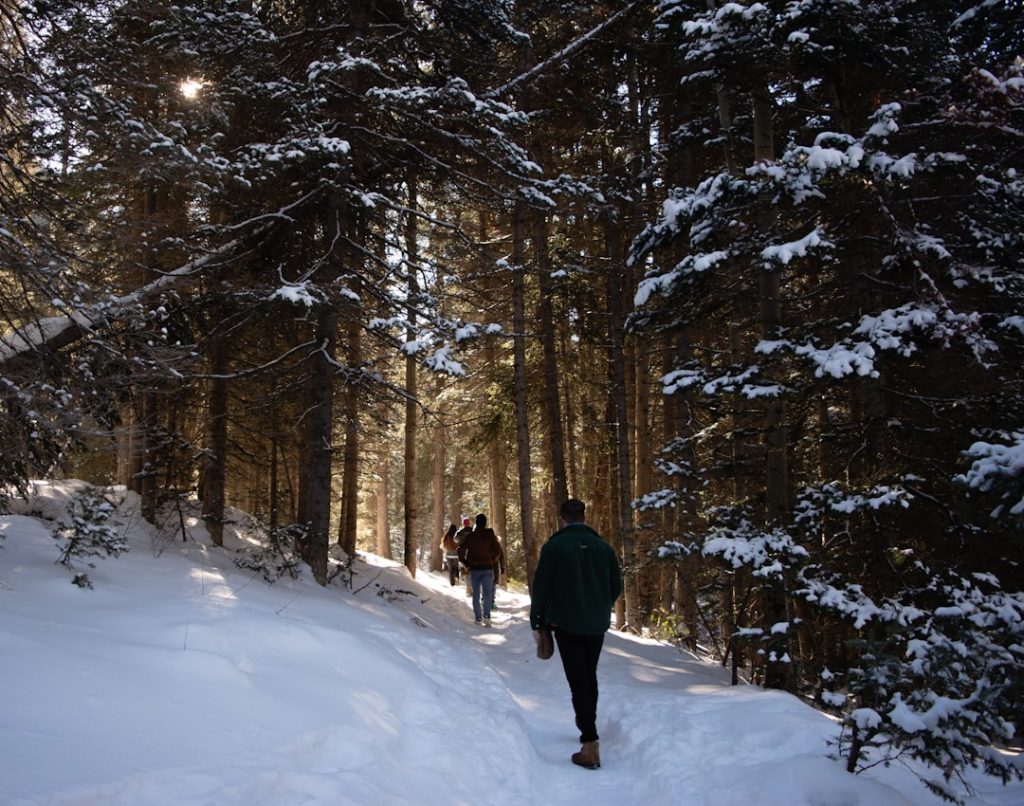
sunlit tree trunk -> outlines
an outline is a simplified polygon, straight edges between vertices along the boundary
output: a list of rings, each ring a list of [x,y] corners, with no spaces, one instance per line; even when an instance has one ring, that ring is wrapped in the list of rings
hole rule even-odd
[[[385,441],[378,454],[378,478],[376,492],[376,543],[378,555],[389,560],[393,559],[391,544],[389,511],[390,491],[390,452]]]
[[[214,544],[223,546],[223,535],[225,499],[226,461],[228,439],[228,381],[226,377],[229,365],[227,344],[223,338],[215,338],[211,345],[210,367],[211,373],[207,411],[208,450],[204,462],[202,497],[203,505],[203,517],[206,528]]]
[[[461,527],[461,519],[464,515],[463,500],[465,481],[465,464],[461,447],[461,430],[456,429],[454,443],[449,451],[451,457],[450,486],[448,508],[451,523],[455,523]]]
[[[540,330],[543,360],[543,398],[547,435],[548,458],[550,465],[552,492],[555,508],[568,498],[565,458],[565,446],[559,390],[556,335],[557,331],[552,303],[553,287],[548,247],[548,223],[546,214],[537,214],[534,230],[534,248],[539,286],[538,307],[538,323]],[[557,511],[547,513],[547,520],[552,527],[557,523]]]
[[[507,449],[502,428],[494,428],[487,443],[488,486],[490,507],[490,522],[507,552],[508,548],[507,493],[506,485]],[[484,342],[484,356],[488,374],[492,379],[499,376],[499,350],[497,338],[489,335]],[[487,244],[489,237],[489,217],[486,208],[478,211],[478,239],[480,244]],[[462,481],[460,464],[459,494],[461,498]],[[485,249],[484,254],[490,259],[490,253]],[[494,417],[500,417],[500,413],[496,411]],[[459,513],[457,509],[453,514],[457,517]],[[454,517],[452,523],[457,521]]]
[[[445,530],[445,520],[446,510],[445,506],[446,454],[446,428],[444,420],[446,406],[442,403],[437,412],[433,428],[433,445],[434,449],[433,464],[433,498],[432,521],[433,527],[431,537],[430,568],[439,572],[442,567],[442,552],[439,541]],[[442,384],[439,378],[436,386],[440,389]]]
[[[525,294],[525,211],[522,201],[516,201],[513,216],[512,278],[514,377],[514,399],[516,419],[517,453],[522,538],[528,584],[532,586],[536,561],[534,539],[531,451],[527,394],[525,337],[526,333]]]
[[[492,526],[506,548],[508,535],[506,476],[507,453],[499,436],[495,435],[487,444],[489,496]],[[496,347],[493,339],[488,339],[485,351],[487,366],[494,371],[497,366]]]

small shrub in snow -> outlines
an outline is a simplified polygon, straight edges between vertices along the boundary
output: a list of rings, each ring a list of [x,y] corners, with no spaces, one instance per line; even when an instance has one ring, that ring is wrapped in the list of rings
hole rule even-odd
[[[76,573],[72,579],[72,584],[82,588],[93,589],[94,587],[87,574],[83,573]]]
[[[92,557],[117,557],[129,548],[124,536],[110,521],[117,505],[103,495],[98,488],[86,486],[72,497],[67,506],[67,519],[59,522],[53,529],[54,536],[59,540],[64,541],[58,563],[72,570],[76,560]],[[72,581],[80,587],[93,587],[86,574],[78,573]],[[87,563],[91,567],[95,566],[91,563]]]
[[[298,577],[301,572],[301,560],[299,549],[307,535],[306,527],[298,524],[290,524],[266,529],[266,543],[260,547],[246,550],[233,560],[237,567],[259,572],[268,584],[272,584],[286,574],[293,579]]]

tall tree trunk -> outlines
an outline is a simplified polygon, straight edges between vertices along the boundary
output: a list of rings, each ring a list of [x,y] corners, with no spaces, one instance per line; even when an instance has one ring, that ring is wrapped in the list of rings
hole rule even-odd
[[[270,528],[274,528],[278,526],[279,522],[279,502],[278,459],[279,448],[275,424],[275,432],[270,441],[269,496],[269,524]]]
[[[639,499],[653,490],[653,456],[650,401],[650,377],[649,356],[638,341],[634,341],[632,353],[634,368],[633,409],[631,421],[633,437],[634,467],[633,498]],[[657,565],[650,564],[640,570],[639,589],[641,600],[641,612],[647,614],[654,612],[659,606],[659,586],[662,581],[662,575]],[[638,550],[642,552],[656,539],[657,518],[638,511]]]
[[[141,515],[148,523],[156,523],[157,503],[156,465],[157,461],[156,438],[158,422],[158,400],[156,392],[147,388],[142,394],[142,420],[140,433],[142,463],[139,481],[139,491],[141,498]]]
[[[343,457],[342,502],[339,523],[339,543],[348,557],[354,556],[357,546],[357,533],[359,494],[360,436],[359,398],[360,384],[351,376],[347,382],[345,392],[345,443]],[[362,329],[358,311],[350,310],[346,330],[348,345],[347,364],[353,371],[357,371],[362,363],[361,337]]]
[[[723,82],[716,82],[715,86],[719,121],[723,137],[723,155],[727,170],[732,175],[737,175],[739,170],[737,156],[736,137],[734,129],[731,94],[729,86]],[[715,0],[706,0],[706,5],[709,10],[717,10],[719,3]]]
[[[203,475],[203,518],[214,545],[223,546],[223,535],[225,500],[226,463],[228,427],[228,382],[226,377],[229,364],[227,343],[222,337],[215,337],[211,344],[211,377],[209,389],[207,433],[208,437],[208,450],[205,456]]]
[[[489,484],[489,496],[493,528],[503,541],[507,541],[508,534],[506,488],[505,482],[506,468],[506,451],[502,449],[501,439],[496,433],[487,445]],[[496,373],[497,367],[496,345],[493,338],[488,338],[485,348],[486,364],[491,371]]]
[[[502,428],[496,427],[491,430],[491,437],[487,444],[488,478],[491,525],[507,550],[508,536],[506,476],[507,446],[503,445]],[[485,339],[484,349],[485,361],[490,378],[498,378],[498,349],[497,340],[493,335]],[[481,245],[488,243],[488,215],[486,209],[481,209],[478,215],[478,240]],[[495,409],[493,417],[501,418],[500,409]],[[459,482],[459,490],[461,498],[461,476]],[[485,249],[484,254],[490,257]]]
[[[788,450],[784,399],[779,396],[766,398],[764,411],[765,473],[765,515],[768,526],[784,523],[789,511]],[[756,82],[752,89],[754,162],[772,162],[775,158],[773,140],[772,99],[766,82]],[[759,283],[761,335],[763,339],[776,338],[782,325],[781,268],[761,268]],[[794,681],[791,663],[771,662],[771,658],[794,657],[787,636],[770,646],[769,661],[765,668],[765,686],[772,688],[791,688]],[[772,579],[765,587],[762,605],[767,626],[789,621],[784,582]],[[760,225],[765,233],[771,233],[777,217],[773,202],[767,198],[761,200]]]
[[[430,567],[436,571],[442,570],[442,550],[440,544],[440,540],[445,531],[445,520],[446,510],[445,506],[446,452],[446,429],[444,421],[444,411],[446,406],[442,403],[437,414],[433,430],[434,434],[433,481],[433,530],[431,539]],[[441,386],[440,378],[437,385]]]
[[[526,327],[525,304],[525,214],[523,202],[516,200],[513,214],[513,237],[512,260],[514,395],[516,422],[518,474],[522,538],[528,584],[531,590],[536,562],[534,539],[531,449],[528,417],[526,352],[525,345]]]
[[[404,563],[411,576],[415,577],[417,566],[418,540],[416,532],[417,521],[416,490],[417,386],[416,357],[409,355],[405,362],[405,386],[406,390],[404,452],[404,480],[403,505],[404,515]],[[418,248],[417,244],[418,220],[415,212],[417,204],[417,189],[415,176],[408,177],[409,211],[405,224],[405,239],[408,293],[411,302],[407,310],[410,327],[407,334],[409,343],[416,339],[416,316],[414,303],[419,293],[417,277],[418,265]]]
[[[305,461],[302,468],[302,504],[304,511],[304,522],[308,529],[306,554],[314,577],[322,586],[327,582],[330,535],[331,476],[332,472],[333,388],[338,321],[338,311],[334,305],[323,305],[318,313],[314,337],[318,347],[310,358],[310,372],[308,384],[308,403],[306,415]]]
[[[767,398],[765,409],[766,475],[766,512],[769,522],[776,523],[788,513],[788,449],[785,428],[785,411],[782,396]],[[772,109],[772,99],[766,83],[759,83],[752,89],[754,127],[753,134],[755,162],[770,162],[774,160]],[[762,268],[760,275],[760,315],[762,338],[773,338],[782,324],[782,314],[780,270],[773,268]],[[772,200],[764,199],[761,205],[760,223],[765,232],[771,231],[777,218]]]
[[[582,494],[579,489],[578,475],[579,465],[579,454],[576,437],[576,412],[571,390],[570,372],[564,370],[559,376],[560,389],[559,393],[564,401],[562,408],[565,414],[565,426],[567,454],[567,482],[569,496],[580,498]],[[568,328],[564,327],[559,330],[561,349],[561,359],[563,366],[568,367],[572,359],[569,349],[569,339]]]
[[[389,560],[393,559],[390,536],[389,515],[390,479],[390,454],[386,442],[379,451],[378,470],[378,480],[376,494],[376,538],[377,552],[381,557]]]
[[[622,628],[639,632],[642,626],[635,549],[635,532],[632,504],[632,464],[630,454],[630,426],[628,418],[624,332],[624,274],[621,227],[617,220],[609,220],[606,224],[606,242],[609,261],[609,272],[606,291],[610,325],[610,337],[612,384],[609,390],[616,427],[615,431],[618,486],[618,527],[622,535],[622,555],[624,590],[625,622]]]
[[[729,444],[734,503],[739,507],[745,504],[748,492],[747,473],[748,449],[744,438],[746,433],[745,403],[741,393],[737,391],[732,396],[732,411]],[[725,615],[722,624],[722,643],[732,655],[733,665],[732,685],[738,684],[738,667],[742,664],[742,647],[735,639],[737,623],[740,615],[737,611],[737,602],[742,601],[745,576],[736,572],[725,574],[722,589],[722,611]],[[728,333],[731,365],[735,368],[740,366],[743,361],[741,324],[730,321]]]
[[[556,508],[569,497],[566,477],[565,446],[559,390],[559,377],[556,348],[556,329],[552,301],[553,291],[548,246],[548,222],[546,214],[537,214],[534,230],[534,247],[539,288],[538,315],[543,355],[544,381],[542,385],[544,408],[547,430],[548,459],[550,464],[552,492]],[[557,511],[548,513],[548,519],[552,526],[557,523]]]
[[[459,448],[462,444],[461,430],[456,428],[454,443],[450,452],[452,456],[451,464],[449,512],[450,518],[450,523],[455,523],[461,527],[461,519],[464,513],[463,506],[463,499],[465,483],[465,463],[463,457],[463,451]]]
[[[623,559],[622,500],[620,495],[619,474],[619,430],[614,397],[615,377],[612,343],[610,339],[607,348],[607,386],[605,398],[604,436],[605,440],[599,466],[605,480],[603,487],[608,491],[603,497],[607,502],[604,512],[606,527],[597,531],[609,538],[619,557]],[[628,623],[626,613],[626,598],[625,594],[619,597],[615,604],[616,623],[620,629],[625,629]],[[624,585],[628,585],[631,580],[626,574],[628,569],[623,567]]]
[[[507,553],[508,546],[508,527],[506,507],[505,470],[505,459],[497,440],[492,440],[488,447],[488,455],[489,495],[492,526]]]

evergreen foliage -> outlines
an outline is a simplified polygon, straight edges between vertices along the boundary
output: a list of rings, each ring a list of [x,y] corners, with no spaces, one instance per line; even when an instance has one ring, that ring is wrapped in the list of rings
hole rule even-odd
[[[283,526],[265,529],[265,544],[257,548],[243,550],[241,555],[233,559],[237,567],[259,572],[268,585],[274,583],[286,574],[295,580],[300,575],[302,560],[300,554],[300,548],[303,542],[308,540],[306,529],[297,523]]]
[[[121,530],[110,521],[118,502],[113,502],[99,489],[87,484],[72,497],[68,505],[68,519],[57,524],[53,529],[54,537],[63,542],[58,563],[74,570],[76,561],[84,561],[90,568],[95,566],[87,558],[100,557],[116,557],[130,549]],[[73,583],[81,587],[92,588],[92,584],[86,573],[76,573]]]
[[[757,103],[757,78],[767,76],[772,93],[772,128],[786,139],[769,159],[735,159],[757,145],[758,123],[734,114],[733,127],[753,126],[748,142],[724,126],[704,146],[725,144],[726,165],[688,186],[670,189],[660,216],[633,241],[633,262],[646,268],[637,292],[638,329],[696,333],[703,347],[662,377],[665,394],[689,396],[711,422],[727,413],[745,428],[724,441],[712,427],[678,438],[662,463],[678,483],[639,501],[648,510],[694,502],[707,524],[694,537],[703,557],[723,559],[755,580],[773,575],[786,600],[786,625],[772,619],[771,594],[746,612],[745,635],[786,635],[785,652],[760,650],[763,661],[791,664],[783,674],[762,673],[811,694],[824,675],[835,694],[817,695],[843,712],[847,731],[840,749],[852,769],[905,755],[927,761],[946,772],[928,786],[954,800],[956,772],[971,764],[1003,777],[1021,773],[991,749],[1014,736],[1014,699],[1020,683],[1021,578],[1013,547],[1020,547],[1020,466],[1016,464],[1022,375],[1016,318],[1023,302],[1018,219],[1022,212],[1015,163],[1024,101],[1020,59],[1000,34],[980,35],[982,6],[958,10],[957,4],[824,2],[696,4],[665,2],[657,24],[676,44],[687,82],[714,81],[735,102]],[[772,400],[784,404],[788,513],[773,517],[764,491],[772,455]],[[782,321],[767,329],[751,303],[763,290],[766,273],[777,282]],[[744,492],[743,517],[720,519],[731,489],[706,480],[718,477]],[[663,556],[676,556],[683,541],[664,547]]]

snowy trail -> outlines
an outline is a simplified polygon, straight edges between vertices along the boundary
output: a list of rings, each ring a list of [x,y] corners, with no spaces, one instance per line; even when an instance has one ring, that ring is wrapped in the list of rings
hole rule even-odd
[[[792,753],[822,755],[827,724],[819,714],[797,712],[787,727],[785,720],[795,701],[791,696],[728,686],[728,672],[671,647],[609,631],[599,666],[599,730],[602,735],[602,771],[588,771],[572,766],[568,758],[579,746],[568,690],[557,654],[548,661],[537,660],[528,624],[528,599],[502,592],[492,631],[474,626],[467,601],[461,631],[482,649],[484,669],[460,677],[463,686],[479,690],[493,674],[503,680],[504,692],[492,692],[487,709],[510,720],[509,734],[522,733],[528,746],[517,754],[528,761],[523,772],[529,783],[528,802],[578,803],[687,803],[726,804],[742,802],[722,782],[734,774],[738,754],[770,763],[779,753],[778,726],[791,738],[782,743]],[[745,698],[756,697],[759,709],[777,697],[777,707],[766,705],[775,718],[771,728],[759,732],[754,718],[744,729],[745,737],[730,729]],[[857,780],[851,787],[852,803],[893,804],[910,802],[890,790]],[[793,804],[792,788],[785,788],[776,801],[764,793],[756,779],[747,786],[750,804]],[[825,760],[818,775],[841,783],[846,776]],[[858,800],[857,790],[874,790],[870,800]],[[458,588],[450,596],[457,602],[462,596]],[[817,722],[817,730],[808,731],[808,725]]]
[[[579,746],[567,687],[557,655],[546,662],[536,659],[524,596],[500,590],[492,629],[477,628],[462,587],[451,588],[443,575],[420,572],[413,581],[401,565],[366,554],[355,565],[351,585],[319,586],[306,575],[269,585],[233,565],[233,551],[209,547],[198,527],[188,543],[157,544],[149,529],[132,520],[129,553],[88,568],[95,590],[80,590],[58,564],[49,520],[8,514],[0,523],[0,806],[433,806],[437,804],[644,806],[939,806],[909,772],[893,767],[854,778],[825,756],[836,725],[792,696],[729,684],[725,671],[663,644],[609,632],[599,666],[602,770],[573,767],[568,758]],[[1007,806],[1024,802],[1024,786],[1006,787],[979,777],[980,793],[970,806]],[[62,511],[73,485],[54,485],[25,512],[54,518]]]

